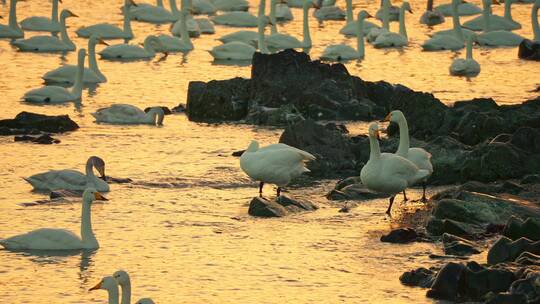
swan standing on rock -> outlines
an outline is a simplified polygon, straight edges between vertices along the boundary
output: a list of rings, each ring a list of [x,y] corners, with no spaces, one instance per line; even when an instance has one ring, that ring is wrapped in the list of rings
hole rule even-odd
[[[68,10],[64,9],[61,13],[60,17],[61,33],[61,40],[53,36],[34,36],[30,38],[26,39],[18,39],[12,42],[12,45],[16,47],[21,51],[32,52],[57,52],[74,51],[76,48],[75,44],[71,41],[67,33],[66,26],[66,19],[69,17],[78,17],[77,15]]]
[[[518,55],[519,58],[530,60],[540,60],[540,26],[538,20],[538,11],[540,7],[540,0],[536,0],[532,8],[531,16],[532,20],[531,21],[534,35],[533,40],[525,39],[522,42],[519,46]]]
[[[86,49],[80,49],[78,52],[77,70],[74,85],[69,89],[59,86],[48,85],[40,88],[31,90],[25,93],[22,99],[27,102],[36,103],[61,103],[81,100],[83,83],[84,65],[86,53]]]
[[[316,159],[313,155],[305,151],[283,144],[273,144],[259,149],[258,141],[253,140],[240,158],[240,167],[249,177],[256,181],[260,181],[259,188],[259,194],[262,198],[262,191],[264,183],[268,183],[277,185],[277,197],[279,197],[281,192],[281,188],[287,185],[293,179],[310,170],[305,167],[305,162]]]
[[[386,213],[390,215],[392,206],[396,195],[404,190],[410,185],[429,176],[429,171],[420,169],[407,159],[398,155],[389,153],[381,153],[378,141],[379,137],[379,130],[377,122],[372,122],[369,127],[370,155],[369,159],[362,169],[360,175],[362,183],[369,189],[378,192],[390,195],[389,204]]]
[[[364,38],[362,34],[363,33],[364,19],[372,16],[364,10],[361,10],[358,15],[358,21],[355,23],[357,27],[357,33],[356,37],[357,41],[357,50],[345,44],[333,45],[327,47],[323,52],[320,58],[324,60],[335,61],[343,61],[357,59],[363,59],[365,55]]]
[[[24,34],[23,30],[19,26],[17,21],[16,8],[17,0],[10,0],[9,14],[8,25],[0,24],[0,38],[8,38],[12,39],[23,38]]]
[[[46,190],[50,191],[59,190],[68,190],[81,191],[90,188],[94,188],[102,192],[109,192],[109,185],[103,180],[105,177],[105,162],[100,158],[96,156],[92,156],[87,160],[85,174],[78,171],[69,169],[59,170],[51,170],[47,172],[36,174],[24,179],[33,186],[34,190]],[[93,167],[100,173],[101,178],[96,177],[93,171]]]
[[[490,26],[491,30],[506,30],[508,31],[522,28],[520,24],[512,19],[511,12],[511,4],[516,0],[505,0],[504,5],[504,17],[499,16],[490,14]],[[484,19],[484,15],[481,15],[469,20],[463,24],[463,27],[467,28],[474,31],[483,31],[485,24]]]
[[[457,12],[457,7],[462,0],[452,0],[452,6],[454,14],[452,15],[453,21],[453,29],[449,31],[440,32],[424,42],[422,45],[423,51],[455,50],[458,50],[464,48],[464,31],[461,27],[460,22],[460,18]],[[469,33],[468,37],[475,34],[469,30],[467,30]]]
[[[466,59],[458,58],[454,59],[450,67],[450,74],[456,76],[465,76],[470,77],[477,76],[480,72],[480,66],[478,62],[473,59],[472,53],[472,49],[473,37],[469,37],[467,40],[466,51]]]
[[[420,21],[421,24],[425,24],[429,26],[432,26],[444,23],[445,21],[444,15],[438,11],[433,10],[433,1],[435,0],[428,0],[427,3],[427,8],[423,15],[421,16]]]
[[[39,16],[35,16],[26,18],[21,21],[21,28],[26,31],[43,31],[47,32],[56,33],[61,31],[61,26],[59,22],[58,13],[58,2],[62,0],[52,0],[52,7],[51,18]]]
[[[275,50],[289,49],[296,48],[308,48],[312,46],[312,42],[309,27],[309,8],[313,6],[312,0],[305,0],[303,10],[303,41],[301,42],[294,37],[286,34],[277,33],[277,32],[270,35],[266,36],[265,40],[268,48]],[[273,3],[276,0],[272,0]]]
[[[376,48],[402,47],[408,45],[408,38],[406,29],[405,18],[405,11],[412,12],[409,2],[404,1],[400,9],[399,22],[399,33],[390,32],[386,32],[379,34],[373,43],[373,46]]]
[[[98,109],[96,112],[91,114],[95,118],[97,123],[122,124],[141,124],[162,125],[164,118],[164,110],[160,107],[153,107],[146,113],[142,110],[134,106],[127,104],[115,104],[109,107]]]
[[[102,44],[108,46],[108,44],[100,38],[92,35],[88,42],[88,56],[89,66],[88,68],[84,67],[83,83],[90,84],[103,83],[107,81],[107,79],[104,74],[102,74],[98,67],[96,58],[95,49],[96,44]],[[77,65],[69,65],[67,64],[44,74],[42,78],[47,83],[61,83],[72,84],[75,80],[77,72]]]
[[[395,154],[404,158],[412,162],[419,169],[428,171],[429,173],[425,178],[421,180],[423,188],[423,192],[422,201],[426,201],[425,191],[426,189],[426,181],[433,172],[433,167],[431,163],[432,154],[421,148],[410,148],[408,123],[403,113],[399,110],[395,110],[388,114],[383,121],[390,121],[398,124],[400,133],[398,149]],[[406,200],[405,192],[403,190],[404,197]]]
[[[129,274],[126,271],[122,270],[118,270],[113,274],[113,278],[117,281],[117,283],[121,288],[121,293],[122,295],[121,300],[121,304],[130,304],[131,302],[131,283]],[[137,303],[144,303],[148,304],[155,303],[149,298],[144,298],[139,300],[138,299]]]
[[[76,33],[79,37],[90,38],[93,34],[103,39],[124,39],[125,43],[132,39],[134,36],[131,26],[129,10],[131,5],[138,6],[131,0],[126,0],[124,4],[123,13],[124,13],[123,24],[123,29],[120,29],[118,26],[107,23],[101,23],[85,27],[82,27],[77,30]]]
[[[160,40],[154,35],[149,35],[145,40],[142,47],[138,45],[126,44],[118,44],[107,47],[100,52],[99,53],[101,58],[109,60],[148,60],[154,58],[158,50],[163,50],[164,47]],[[164,55],[167,55],[166,51]]]
[[[80,237],[72,232],[64,229],[43,228],[31,231],[27,233],[11,237],[0,241],[0,245],[10,250],[79,250],[84,249],[86,250],[99,248],[99,245],[92,229],[91,218],[91,205],[94,200],[107,200],[104,196],[91,187],[84,191],[83,196]]]
[[[492,1],[499,3],[494,0],[483,0],[484,9],[483,13],[484,21],[484,32],[478,35],[476,40],[479,45],[496,47],[499,46],[518,46],[525,38],[512,32],[500,30],[492,30],[491,25],[491,5]]]

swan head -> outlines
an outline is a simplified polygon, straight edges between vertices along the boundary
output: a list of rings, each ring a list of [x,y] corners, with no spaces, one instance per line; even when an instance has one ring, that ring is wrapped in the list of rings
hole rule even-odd
[[[160,126],[163,125],[164,116],[165,114],[162,108],[160,107],[153,107],[148,111],[148,115],[151,115],[155,118],[153,118],[156,124]],[[156,122],[156,118],[157,116],[157,120]]]
[[[402,9],[405,11],[407,11],[412,14],[413,12],[409,2],[405,1],[402,4]]]
[[[372,137],[378,139],[376,140],[380,140],[380,135],[379,126],[377,122],[372,122],[369,126],[368,131],[369,137]]]
[[[103,159],[101,158],[96,156],[92,156],[91,159],[92,159],[92,163],[95,169],[98,171],[101,176],[101,178],[105,179],[106,175],[105,174],[105,163]]]
[[[257,152],[255,151],[259,150],[259,145],[258,141],[254,140],[253,139],[246,150],[246,152]]]
[[[113,274],[113,278],[117,281],[120,286],[124,286],[130,283],[130,279],[129,275],[126,271],[122,270],[118,270]]]
[[[103,40],[103,39],[96,35],[91,35],[90,39],[89,40],[89,45],[92,44],[102,44],[108,46],[110,45]]]
[[[366,18],[372,18],[373,16],[366,11],[364,10],[363,10],[358,13],[357,18],[358,20],[362,20]]]
[[[381,121],[386,122],[388,122],[386,121],[397,123],[402,120],[406,118],[405,117],[402,111],[398,110],[395,110],[391,112]]]
[[[93,287],[88,290],[90,291],[102,289],[105,290],[112,290],[116,289],[117,291],[117,283],[113,277],[107,276],[106,276],[97,284]]]
[[[144,41],[143,45],[145,49],[151,48],[152,49],[155,51],[159,50],[163,50],[166,49],[165,48],[161,41],[157,36],[153,35],[149,35]],[[167,55],[168,54],[164,51],[162,52]]]
[[[155,304],[155,303],[152,299],[148,298],[143,298],[139,300],[135,303],[138,304]]]
[[[73,17],[80,17],[69,10],[67,9],[63,9],[61,12],[60,17],[66,19],[64,18]]]
[[[87,202],[91,202],[95,200],[107,201],[108,199],[105,197],[95,189],[93,188],[87,188],[83,193],[83,201]]]

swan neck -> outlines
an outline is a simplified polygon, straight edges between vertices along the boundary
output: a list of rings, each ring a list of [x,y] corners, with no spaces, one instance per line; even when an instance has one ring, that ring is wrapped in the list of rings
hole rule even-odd
[[[383,17],[382,18],[383,28],[386,28],[384,29],[389,30],[389,14],[390,4],[389,0],[382,0]]]
[[[532,24],[534,36],[534,40],[536,41],[540,41],[540,26],[538,20],[538,11],[540,8],[540,6],[537,6],[536,3],[533,7],[531,17],[532,15]]]
[[[53,23],[57,23],[59,22],[58,15],[58,0],[53,0],[52,9],[51,18],[51,22]]]
[[[303,45],[306,49],[312,46],[312,42],[310,33],[309,24],[309,7],[308,5],[304,5],[303,10]]]
[[[259,21],[258,30],[258,44],[260,52],[264,54],[269,54],[269,50],[267,48],[264,35],[265,33],[265,27],[263,22],[261,21]]]
[[[466,59],[470,59],[469,60],[473,59],[472,50],[472,38],[470,38],[467,40],[466,51]]]
[[[81,97],[82,93],[83,84],[84,68],[84,56],[78,58],[77,69],[75,80],[74,84],[71,90],[72,95],[73,95],[78,99]],[[96,178],[94,174],[92,169],[92,165],[91,165],[89,170],[88,163],[87,164],[86,170],[87,176]]]
[[[129,11],[130,6],[131,8],[131,3],[127,1],[125,1],[123,11],[124,15],[123,24],[123,31],[126,37],[128,36],[133,37],[133,34],[131,26],[131,19]]]
[[[108,303],[111,304],[118,304],[119,302],[119,294],[117,284],[115,287],[108,289],[107,288],[108,294]]]
[[[82,205],[81,226],[81,238],[85,248],[96,248],[98,243],[96,239],[92,228],[91,217],[91,201],[84,200]]]
[[[353,19],[353,15],[352,0],[346,0],[346,22],[347,24],[354,21]]]
[[[277,33],[276,18],[275,13],[277,4],[277,0],[271,0],[270,13],[270,19],[272,24],[271,27],[271,34],[275,34]]]
[[[63,43],[69,46],[74,48],[75,46],[68,36],[66,26],[66,20],[67,16],[63,15],[62,15],[60,19],[61,31],[61,39]]]
[[[370,157],[369,159],[370,161],[375,160],[379,160],[381,155],[379,144],[378,140],[373,136],[370,135],[369,137],[370,145]]]
[[[357,48],[358,54],[360,59],[363,59],[365,56],[364,35],[363,37],[364,19],[365,18],[361,17],[359,17],[357,23],[356,31],[357,37]]]
[[[486,1],[485,0],[483,4],[483,8],[484,8],[482,13],[484,22],[484,32],[489,32],[491,29],[490,21],[491,15],[491,5]]]
[[[104,78],[104,76],[99,69],[96,58],[95,48],[96,46],[96,42],[94,39],[90,39],[88,48],[89,68],[101,78]]]
[[[399,127],[400,138],[398,147],[397,154],[403,157],[407,157],[408,151],[410,146],[409,137],[409,133],[408,124],[405,118],[404,117],[400,119],[398,123]]]
[[[464,37],[460,22],[460,17],[458,13],[458,6],[454,1],[452,5],[452,12],[453,28],[455,33],[460,41],[464,41]]]
[[[179,14],[179,12],[176,2],[176,0],[170,0],[170,6],[171,12],[175,18],[178,18]]]
[[[153,47],[152,47],[148,38],[147,38],[144,43],[144,47],[145,51],[149,53],[149,54],[153,56],[154,54],[155,56],[156,52]]]
[[[128,280],[128,281],[121,285],[122,293],[122,295],[121,304],[131,304],[131,283],[129,279]]]
[[[405,22],[405,9],[403,6],[400,8],[399,19],[399,33],[407,39],[408,39]]]
[[[163,4],[163,0],[157,0],[156,2],[156,6],[159,7],[163,8],[164,6]]]
[[[181,17],[180,15],[181,21],[180,19],[181,25],[180,23],[181,28],[180,29],[181,35],[181,39],[183,43],[188,45],[192,45],[187,26],[187,12],[182,12]]]
[[[17,22],[16,7],[17,2],[16,0],[12,0],[10,1],[9,18],[9,22],[8,24],[10,28],[15,29],[21,31],[21,30]]]
[[[514,0],[506,0],[504,6],[504,18],[510,21],[513,21],[511,13],[511,9],[512,1]]]

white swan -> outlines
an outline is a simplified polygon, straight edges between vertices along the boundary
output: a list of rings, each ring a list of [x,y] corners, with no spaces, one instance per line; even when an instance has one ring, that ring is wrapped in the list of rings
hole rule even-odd
[[[271,0],[270,13],[270,17],[271,23],[275,26],[276,22],[281,22],[290,21],[294,18],[292,13],[290,9],[286,3],[278,3],[278,1],[284,1],[282,0]]]
[[[80,237],[71,231],[63,229],[43,228],[31,231],[27,233],[11,237],[0,241],[0,245],[10,250],[70,250],[93,249],[100,247],[92,229],[91,220],[91,203],[95,200],[102,200],[106,201],[107,199],[93,188],[89,188],[84,191],[82,199],[83,200],[82,207]]]
[[[71,17],[79,17],[67,9],[63,9],[60,16],[61,34],[61,38],[59,39],[53,36],[46,36],[44,35],[36,36],[26,39],[18,39],[12,42],[12,45],[19,49],[20,51],[33,52],[59,52],[74,51],[76,48],[75,44],[71,41],[67,33],[66,26],[66,18]]]
[[[189,14],[186,9],[180,13],[180,18],[178,22],[180,26],[179,33],[181,38],[171,36],[163,34],[156,36],[160,41],[163,48],[157,49],[155,51],[170,52],[187,52],[193,50],[194,47],[191,41],[190,36],[188,32],[187,25],[187,19]]]
[[[409,130],[407,121],[403,113],[399,110],[394,110],[387,115],[383,121],[390,121],[398,124],[400,133],[398,149],[395,154],[405,158],[412,162],[419,169],[428,171],[429,173],[423,180],[419,180],[423,186],[423,194],[422,201],[426,200],[425,194],[426,186],[426,181],[433,172],[433,167],[431,163],[431,154],[422,148],[410,148],[409,139]]]
[[[476,40],[479,45],[495,47],[500,46],[518,46],[525,38],[517,34],[508,31],[498,30],[493,31],[491,27],[491,0],[483,0],[484,9],[483,13],[484,19],[484,33],[478,34]]]
[[[364,38],[362,34],[363,32],[364,19],[372,16],[364,10],[359,12],[357,19],[359,20],[355,23],[357,26],[357,33],[356,37],[357,41],[357,50],[345,44],[332,45],[327,47],[323,52],[320,58],[324,60],[335,61],[344,61],[356,59],[363,59],[365,55]]]
[[[428,51],[451,50],[458,50],[464,48],[464,30],[461,28],[459,15],[457,13],[457,8],[461,0],[452,0],[453,8],[454,13],[452,17],[453,19],[453,29],[449,31],[444,31],[444,34],[441,34],[440,32],[424,42],[422,45],[423,50]],[[471,37],[472,35],[476,36],[473,32],[469,31],[470,32],[468,37]]]
[[[453,19],[453,28],[451,29],[439,31],[433,33],[432,38],[440,36],[453,36],[454,38],[458,38],[461,43],[461,47],[457,49],[463,48],[464,44],[464,40],[471,36],[476,37],[476,33],[468,29],[461,28],[459,13],[458,15],[458,8],[462,0],[452,0],[451,6],[453,14],[451,15]],[[429,50],[437,50],[435,47],[442,43],[442,44],[447,43],[455,50],[456,46],[455,41],[451,41],[447,42],[443,40],[437,40],[438,44],[434,44],[434,48]],[[447,47],[446,49],[453,49]]]
[[[382,4],[382,27],[377,27],[371,28],[368,32],[366,36],[367,41],[371,43],[375,41],[378,36],[383,33],[389,32],[390,17],[389,13],[390,5],[390,1],[388,0],[380,0],[382,1],[381,6]]]
[[[312,42],[309,27],[309,8],[313,6],[312,1],[310,0],[305,0],[303,10],[303,41],[301,42],[296,38],[290,35],[279,33],[275,32],[270,35],[266,36],[265,40],[268,48],[275,50],[289,49],[294,48],[308,48],[312,46]],[[271,1],[275,3],[275,0]]]
[[[215,28],[213,23],[207,18],[194,18],[193,20],[197,23],[201,34],[214,34],[215,32]]]
[[[122,295],[121,300],[121,304],[130,304],[131,302],[131,283],[129,274],[126,271],[122,270],[117,270],[113,275],[113,277],[121,288]],[[143,303],[148,304],[155,303],[149,298],[144,298],[139,300],[138,299],[137,303]]]
[[[194,14],[214,15],[216,13],[217,9],[213,3],[209,0],[192,0],[192,10]]]
[[[9,14],[8,25],[0,24],[0,38],[11,38],[9,39],[23,38],[24,34],[23,30],[19,26],[17,21],[16,8],[17,0],[10,0]]]
[[[479,14],[483,11],[482,10],[481,8],[471,3],[462,0],[460,4],[458,6],[458,15],[461,16],[470,16]],[[439,12],[443,14],[445,17],[452,16],[452,5],[451,3],[449,4],[445,4],[437,6],[434,10]]]
[[[247,11],[249,8],[249,2],[245,0],[215,0],[214,2],[214,6],[215,6],[217,10],[222,11]]]
[[[421,16],[420,21],[421,24],[425,24],[429,26],[432,26],[444,23],[445,21],[444,15],[438,11],[434,10],[433,7],[433,0],[428,0],[427,3],[427,8],[423,15]]]
[[[78,53],[77,70],[74,85],[69,89],[59,86],[46,86],[26,92],[22,98],[24,101],[34,103],[62,103],[72,101],[79,101],[82,96],[82,92],[84,68],[84,63],[86,54],[86,50],[84,49],[79,49]]]
[[[149,35],[145,40],[142,47],[140,45],[126,44],[118,44],[109,46],[105,48],[99,52],[101,58],[109,60],[148,60],[154,58],[158,50],[163,50],[164,48],[161,42],[157,37],[153,35]]]
[[[345,20],[346,14],[342,9],[334,5],[328,6],[322,6],[322,0],[318,0],[318,2],[316,5],[316,9],[313,14],[316,19],[320,22],[326,20]]]
[[[89,291],[100,290],[98,289],[106,290],[108,293],[108,304],[119,304],[119,296],[118,283],[114,278],[110,276],[105,276],[107,277],[103,277],[101,281],[93,287],[89,289]]]
[[[505,0],[504,17],[499,16],[490,14],[490,24],[491,30],[515,30],[521,28],[521,24],[513,20],[511,14],[511,4],[516,0]],[[483,31],[485,24],[483,15],[481,15],[469,20],[463,24],[463,27],[467,28],[474,31]]]
[[[35,190],[46,190],[50,191],[59,190],[68,190],[81,191],[91,187],[103,192],[109,192],[109,185],[103,180],[105,177],[105,162],[100,158],[96,156],[91,156],[86,163],[85,169],[86,175],[78,171],[69,169],[59,170],[53,170],[33,175],[23,179],[31,184]],[[93,171],[94,167],[100,174],[102,178],[98,178]]]
[[[352,0],[346,0],[347,9],[346,18],[346,25],[340,29],[340,34],[347,36],[356,36],[356,32],[357,26],[356,22],[354,19],[353,15]],[[369,31],[373,28],[380,28],[379,26],[371,22],[365,21],[364,20],[363,31],[363,35],[367,35]]]
[[[164,8],[162,3],[158,3],[156,6],[148,4],[137,4],[137,6],[133,5],[128,5],[129,9],[129,17],[133,20],[155,24],[159,24],[170,23],[176,21],[176,17],[174,16],[172,12]]]
[[[405,22],[405,11],[412,12],[409,2],[404,1],[400,9],[399,22],[399,33],[390,32],[386,32],[379,34],[373,43],[373,46],[376,48],[402,47],[408,45],[408,39]]]
[[[369,126],[370,156],[368,161],[361,170],[360,176],[363,184],[369,189],[378,192],[390,195],[389,204],[386,213],[390,215],[392,205],[394,201],[395,195],[405,190],[408,186],[413,184],[420,180],[425,179],[430,173],[426,170],[419,169],[413,163],[405,158],[395,154],[389,153],[381,153],[378,141],[379,137],[379,130],[377,122],[373,122]]]
[[[106,82],[107,80],[106,76],[99,70],[96,59],[95,48],[96,44],[102,44],[108,46],[108,44],[100,38],[92,35],[88,41],[88,55],[89,67],[84,67],[83,83],[91,84],[102,83]],[[42,77],[46,83],[62,83],[71,84],[75,81],[77,70],[77,66],[67,64],[44,74]]]
[[[450,74],[456,76],[463,76],[472,77],[478,75],[480,72],[480,66],[478,62],[473,59],[472,52],[472,46],[473,38],[471,37],[467,39],[466,52],[466,59],[458,58],[454,59],[450,67]]]
[[[124,9],[123,27],[122,29],[115,25],[107,23],[101,23],[89,26],[82,27],[77,30],[76,33],[79,37],[89,38],[90,36],[95,35],[103,39],[123,39],[126,43],[134,37],[134,35],[131,26],[131,18],[129,13],[129,9],[131,5],[137,6],[132,0],[125,0],[124,6],[123,11]]]
[[[58,4],[59,0],[52,0],[52,7],[51,18],[46,17],[38,16],[29,17],[24,19],[20,22],[21,28],[26,31],[44,31],[49,32],[56,33],[61,31],[61,26],[59,22],[58,13]]]
[[[258,32],[252,31],[243,30],[235,32],[223,36],[217,39],[224,44],[232,42],[239,42],[253,46],[255,49],[258,45]]]
[[[199,37],[201,34],[201,30],[199,24],[192,16],[190,12],[191,11],[190,4],[189,0],[181,0],[181,7],[180,11],[177,9],[175,0],[171,0],[171,8],[176,18],[176,20],[171,26],[170,30],[173,35],[180,37],[182,34],[182,27],[181,18],[182,12],[186,12],[187,16],[186,21],[187,30],[190,37]]]
[[[212,17],[211,18],[212,22],[219,25],[224,25],[234,27],[257,27],[258,19],[257,17],[247,12],[239,11],[235,11],[231,12],[225,13],[224,14]]]
[[[260,181],[259,188],[259,195],[262,196],[262,191],[264,183],[268,183],[277,185],[277,196],[280,197],[281,188],[287,185],[293,179],[306,172],[311,172],[305,166],[305,162],[316,159],[313,155],[305,151],[283,144],[275,144],[260,148],[257,141],[253,140],[240,158],[240,167],[249,177],[256,181]]]
[[[399,15],[400,7],[392,5],[390,1],[388,1],[388,14],[389,21],[399,21]],[[375,17],[380,20],[382,21],[384,15],[383,0],[381,0],[380,8],[379,9],[376,13]]]
[[[90,114],[95,118],[97,123],[122,124],[141,124],[162,125],[164,118],[164,110],[160,107],[153,107],[146,113],[142,110],[132,105],[126,104],[114,104],[108,107],[99,109],[94,113]]]

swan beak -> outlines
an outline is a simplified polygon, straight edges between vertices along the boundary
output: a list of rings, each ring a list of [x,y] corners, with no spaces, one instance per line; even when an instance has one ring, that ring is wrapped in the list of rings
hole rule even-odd
[[[408,9],[408,11],[412,14],[413,14],[413,10],[412,9]]]
[[[492,0],[492,4],[499,5],[501,5],[499,4],[501,3],[496,0]]]
[[[104,41],[104,40],[100,38],[98,41],[99,43],[104,45],[109,46],[109,44]]]
[[[108,199],[100,193],[99,192],[95,192],[95,196],[94,194],[95,200],[108,201]]]
[[[63,3],[63,1],[61,0],[58,1],[61,3]]]
[[[143,47],[144,47],[144,44],[143,43],[139,43],[140,46]]]
[[[71,14],[70,12],[71,17],[79,17],[79,16],[71,12]]]
[[[390,117],[391,117],[390,113],[382,120],[380,121],[382,122],[386,122],[390,121]]]
[[[368,12],[366,18],[373,18],[375,17],[370,14]]]
[[[102,282],[101,280],[98,284],[93,287],[88,290],[90,291],[97,290],[101,289]]]

